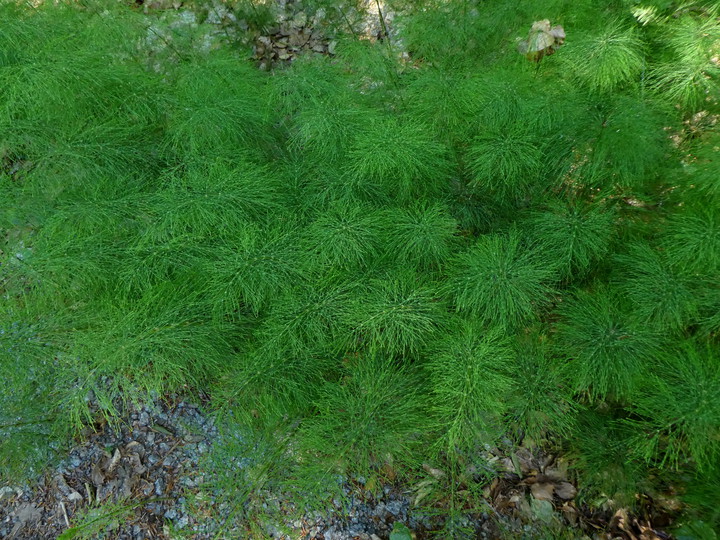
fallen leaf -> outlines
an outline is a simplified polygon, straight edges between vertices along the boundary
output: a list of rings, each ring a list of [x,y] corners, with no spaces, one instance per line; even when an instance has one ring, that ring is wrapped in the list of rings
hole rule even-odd
[[[561,499],[566,500],[570,500],[574,498],[577,493],[577,489],[571,483],[567,482],[561,482],[555,486],[555,494]]]
[[[112,474],[115,470],[120,462],[121,458],[120,450],[116,448],[110,461],[107,467],[106,471],[108,475]]]
[[[560,509],[563,515],[570,525],[575,526],[578,520],[579,516],[578,512],[576,508],[566,503]]]
[[[10,533],[9,538],[15,538],[16,536],[25,525],[30,525],[36,522],[42,518],[42,511],[32,503],[28,503],[20,507],[15,513],[16,518],[17,516],[18,521]]]
[[[536,459],[528,449],[524,448],[520,448],[514,453],[511,456],[516,467],[525,475],[529,474],[540,469],[539,465]]]
[[[628,517],[628,512],[622,508],[617,510],[610,522],[610,528],[616,528],[628,535],[630,540],[637,540],[637,537],[631,532],[631,528]]]
[[[445,477],[445,472],[439,469],[431,467],[429,464],[425,463],[423,465],[423,469],[436,479],[440,479],[444,477]]]
[[[539,21],[535,21],[532,26],[526,40],[523,40],[518,43],[518,51],[530,60],[534,62],[540,62],[544,56],[552,55],[564,42],[566,35],[563,27],[559,25],[551,26],[550,21],[546,19]]]
[[[96,488],[100,488],[104,482],[105,476],[102,470],[100,461],[93,466],[91,473],[91,479]]]
[[[138,455],[142,458],[145,454],[145,449],[143,445],[136,441],[130,441],[125,447],[126,452],[130,453],[134,453]]]
[[[535,499],[540,500],[552,501],[553,497],[553,493],[555,488],[553,484],[547,483],[536,483],[531,485],[531,491],[532,495]]]
[[[417,507],[423,499],[429,495],[434,490],[434,486],[435,482],[432,480],[426,480],[418,484],[416,488],[417,494],[413,502],[413,506]]]

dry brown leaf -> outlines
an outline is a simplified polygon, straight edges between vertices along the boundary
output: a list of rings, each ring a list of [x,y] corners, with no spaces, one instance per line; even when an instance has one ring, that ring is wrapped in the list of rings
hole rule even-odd
[[[107,476],[113,473],[119,464],[122,457],[120,451],[116,448],[106,470]]]
[[[550,479],[557,482],[567,481],[568,465],[567,460],[561,458],[556,459],[551,467],[546,467],[544,471],[545,475]]]
[[[513,462],[520,470],[523,474],[527,475],[539,470],[539,465],[533,454],[528,449],[520,448],[513,455],[512,453]]]
[[[531,485],[531,491],[532,495],[535,499],[542,500],[552,501],[555,487],[552,483],[535,483]]]
[[[540,62],[544,56],[552,55],[564,42],[566,35],[562,26],[558,25],[551,27],[550,21],[546,19],[539,21],[535,21],[531,28],[527,39],[519,42],[518,47],[518,51],[532,61],[536,62]]]
[[[439,469],[431,467],[429,464],[425,463],[423,465],[423,469],[436,479],[440,479],[444,477],[445,477],[445,472]]]
[[[577,509],[573,506],[569,504],[565,503],[560,509],[563,515],[570,525],[574,525],[577,523],[579,516]]]
[[[96,488],[99,489],[105,481],[105,476],[102,470],[101,463],[100,461],[93,466],[91,473],[91,479]]]
[[[137,453],[132,453],[127,458],[132,471],[132,475],[140,475],[147,471],[147,469],[142,463],[140,457]]]
[[[126,452],[130,454],[134,453],[138,455],[140,458],[144,457],[146,451],[145,450],[144,446],[136,441],[130,441],[125,447]]]
[[[566,500],[570,500],[574,498],[577,494],[577,489],[571,483],[567,482],[559,482],[555,487],[555,492],[557,496],[561,499]]]
[[[610,522],[610,528],[616,528],[628,535],[630,540],[638,540],[636,536],[631,532],[631,528],[628,517],[628,513],[625,509],[621,508],[616,511],[613,517]]]
[[[417,507],[423,499],[429,495],[435,489],[434,486],[435,482],[431,480],[427,480],[419,483],[416,487],[417,494],[413,502],[413,506]]]

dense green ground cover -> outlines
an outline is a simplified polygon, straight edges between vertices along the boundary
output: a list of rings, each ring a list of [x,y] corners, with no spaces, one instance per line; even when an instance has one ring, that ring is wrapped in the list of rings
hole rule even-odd
[[[294,453],[264,473],[308,490],[337,473],[423,475],[423,462],[449,470],[448,489],[467,495],[481,489],[488,476],[464,474],[477,449],[504,437],[532,439],[573,457],[584,501],[600,495],[630,505],[636,492],[672,487],[687,502],[687,514],[719,526],[720,469],[720,185],[717,83],[720,30],[718,6],[711,2],[553,0],[496,2],[398,0],[397,37],[372,43],[338,27],[337,56],[300,59],[285,69],[261,73],[247,58],[247,51],[229,46],[202,53],[192,33],[178,33],[168,48],[149,49],[147,17],[112,2],[38,8],[0,5],[0,292],[0,472],[11,479],[43,459],[49,437],[61,444],[71,430],[94,417],[87,404],[92,394],[110,417],[118,400],[136,400],[153,391],[204,392],[224,419],[291,439]],[[533,21],[545,19],[565,27],[567,43],[536,65],[517,52]],[[339,10],[335,3],[319,0],[305,9]]]

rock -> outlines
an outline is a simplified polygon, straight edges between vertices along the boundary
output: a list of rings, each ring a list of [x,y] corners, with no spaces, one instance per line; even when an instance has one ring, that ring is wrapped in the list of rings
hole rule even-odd
[[[53,477],[53,482],[60,495],[65,497],[69,497],[71,493],[75,491],[68,485],[63,474],[58,474]]]
[[[387,511],[391,514],[395,516],[401,515],[402,511],[402,503],[399,501],[391,501],[386,504]]]
[[[2,502],[10,499],[15,496],[16,492],[15,489],[12,488],[8,486],[3,486],[5,487],[0,488],[0,502]]]
[[[292,21],[292,25],[297,28],[301,28],[306,26],[307,22],[307,17],[306,13],[302,12],[298,12],[295,16]]]

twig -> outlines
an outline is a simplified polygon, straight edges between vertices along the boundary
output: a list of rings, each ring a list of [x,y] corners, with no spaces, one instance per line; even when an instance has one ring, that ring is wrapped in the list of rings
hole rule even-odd
[[[59,503],[62,510],[65,522],[67,527],[70,528],[70,525],[64,502],[60,501],[62,502]]]
[[[348,27],[355,39],[359,39],[359,37],[345,13],[342,8],[343,7],[338,6],[337,8]]]
[[[376,0],[376,4],[380,21],[381,26],[384,38],[388,40],[388,44],[390,42],[390,38],[389,34],[384,17],[382,12],[381,7],[379,0]]]
[[[181,445],[182,441],[178,441],[161,457],[163,458],[159,460],[148,468],[148,472],[153,470],[162,464],[167,457],[179,446]]]

